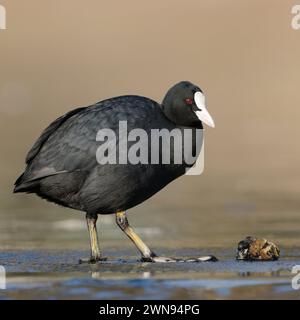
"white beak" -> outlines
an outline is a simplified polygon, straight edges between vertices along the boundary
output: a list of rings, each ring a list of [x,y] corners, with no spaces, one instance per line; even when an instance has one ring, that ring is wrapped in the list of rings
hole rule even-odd
[[[211,116],[208,112],[205,105],[205,97],[202,92],[198,91],[194,94],[194,100],[197,106],[200,110],[196,111],[195,112],[195,113],[199,120],[203,122],[207,125],[211,127],[215,127],[214,121],[213,120]]]

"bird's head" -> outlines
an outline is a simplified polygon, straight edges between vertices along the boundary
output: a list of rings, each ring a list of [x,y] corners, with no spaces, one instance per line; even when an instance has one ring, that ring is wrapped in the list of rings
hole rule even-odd
[[[197,86],[187,81],[182,81],[170,88],[167,93],[162,103],[163,112],[171,121],[178,125],[185,126],[190,126],[195,127],[202,128],[202,122],[211,127],[215,126],[214,122],[211,116],[208,112],[205,105],[205,97],[201,89]]]

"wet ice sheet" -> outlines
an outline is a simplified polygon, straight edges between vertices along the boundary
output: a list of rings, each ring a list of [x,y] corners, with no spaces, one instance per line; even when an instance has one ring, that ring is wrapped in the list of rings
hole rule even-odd
[[[300,291],[293,290],[291,286],[292,275],[291,270],[293,266],[300,263],[300,253],[299,249],[289,250],[283,250],[283,259],[273,262],[247,262],[234,260],[234,250],[219,249],[213,251],[219,258],[220,262],[192,263],[173,263],[163,264],[141,263],[126,250],[111,250],[107,251],[108,261],[94,265],[78,264],[79,258],[89,255],[86,251],[10,251],[0,253],[0,264],[6,267],[7,273],[7,290],[1,291],[0,295],[2,299],[142,299],[197,299],[275,298],[287,298],[300,299]],[[204,255],[212,252],[211,250],[194,251],[194,249],[188,250],[170,251],[161,249],[159,251],[166,255],[185,257]]]

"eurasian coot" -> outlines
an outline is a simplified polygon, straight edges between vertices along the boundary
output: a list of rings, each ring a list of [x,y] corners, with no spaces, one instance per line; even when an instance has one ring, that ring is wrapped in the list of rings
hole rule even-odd
[[[96,224],[98,214],[115,214],[117,224],[134,243],[141,253],[143,261],[172,261],[174,260],[155,255],[137,235],[129,225],[125,211],[141,203],[156,193],[173,180],[182,175],[194,164],[199,151],[197,147],[197,136],[202,128],[202,122],[214,128],[214,122],[205,107],[204,95],[199,87],[187,81],[183,81],[170,88],[161,104],[148,98],[134,95],[111,98],[87,107],[78,108],[67,113],[53,122],[44,130],[27,155],[25,172],[15,182],[14,192],[36,193],[40,197],[64,206],[86,212],[86,216],[91,246],[91,258],[87,261],[94,262],[102,259],[98,244]],[[152,152],[155,146],[151,141],[152,133],[171,132],[172,143],[162,146],[158,140],[159,148]],[[175,147],[175,140],[187,128],[191,134],[189,141],[184,146],[181,138],[179,149]],[[187,146],[194,156],[187,159],[183,157],[182,150]]]

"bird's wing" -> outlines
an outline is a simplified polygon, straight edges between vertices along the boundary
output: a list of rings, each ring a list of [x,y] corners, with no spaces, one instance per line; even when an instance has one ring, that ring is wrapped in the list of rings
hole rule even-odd
[[[54,132],[68,119],[83,110],[87,108],[83,107],[80,107],[80,108],[75,109],[58,118],[54,121],[43,131],[41,135],[34,144],[28,153],[26,157],[26,164],[28,164],[33,160],[40,150],[45,142],[46,142],[53,132]]]
[[[28,165],[20,182],[22,182],[55,174],[58,172],[90,171],[97,166],[96,152],[100,144],[96,139],[97,134],[99,130],[108,128],[118,133],[119,121],[124,120],[128,122],[129,127],[142,128],[156,112],[152,112],[160,106],[152,100],[140,97],[130,96],[124,96],[103,101],[87,108],[81,108],[73,110],[55,121],[45,130],[30,151],[27,157],[27,163]]]

